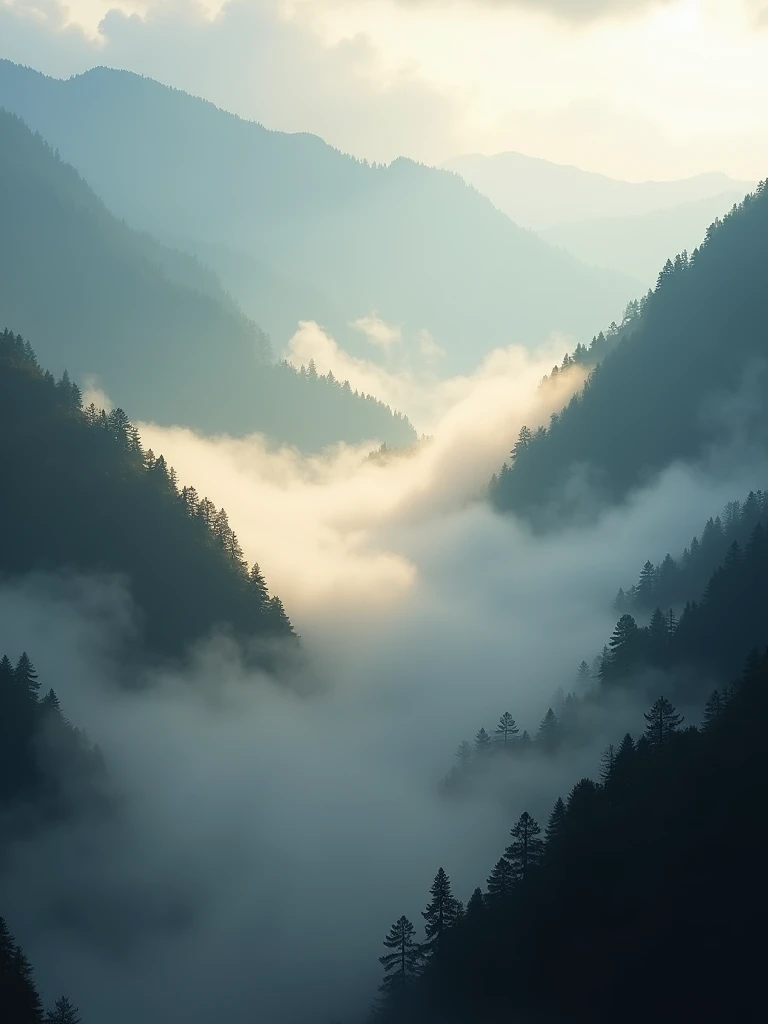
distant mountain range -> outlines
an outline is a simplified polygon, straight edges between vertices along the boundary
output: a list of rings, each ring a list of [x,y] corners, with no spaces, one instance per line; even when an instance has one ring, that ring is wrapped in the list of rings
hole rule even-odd
[[[659,271],[668,257],[684,250],[691,251],[701,243],[710,224],[744,198],[743,191],[730,191],[706,198],[642,214],[598,218],[564,223],[542,231],[542,237],[553,244],[560,246],[590,265],[616,269],[636,279],[642,291],[654,285]]]
[[[247,314],[262,325],[279,351],[300,319],[317,319],[357,352],[368,345],[347,327],[352,320],[373,313],[402,328],[405,336],[428,328],[445,351],[444,373],[470,369],[490,348],[511,342],[535,345],[555,329],[583,339],[619,314],[637,285],[616,272],[588,267],[516,225],[456,175],[399,159],[387,167],[371,165],[342,154],[315,136],[275,132],[232,115],[204,101],[130,73],[98,68],[63,82],[7,62],[0,62],[0,104],[22,117],[75,166],[112,210],[131,224],[212,264]]]
[[[10,327],[32,340],[41,357],[59,375],[65,368],[81,381],[93,374],[115,403],[133,409],[137,418],[184,425],[210,432],[263,432],[274,439],[314,450],[331,443],[382,440],[395,445],[410,443],[416,435],[408,421],[374,399],[359,396],[331,380],[273,364],[269,343],[263,331],[244,315],[213,273],[191,256],[173,250],[132,229],[109,212],[79,175],[16,117],[0,110],[0,329]]]
[[[735,180],[722,173],[710,173],[673,181],[626,182],[570,166],[558,164],[514,152],[505,152],[490,156],[474,154],[456,157],[445,164],[444,168],[457,172],[518,224],[541,232],[561,225],[605,218],[624,218],[638,216],[669,208],[712,199],[727,193],[742,198],[757,183]]]

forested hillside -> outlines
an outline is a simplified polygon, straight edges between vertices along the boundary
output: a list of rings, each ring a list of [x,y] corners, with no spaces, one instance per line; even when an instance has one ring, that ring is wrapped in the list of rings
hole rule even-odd
[[[685,253],[666,263],[634,329],[592,371],[584,387],[562,412],[553,416],[549,427],[533,434],[525,427],[515,447],[512,460],[492,482],[491,497],[497,509],[524,513],[540,524],[595,506],[602,501],[616,501],[677,459],[697,460],[737,439],[741,446],[766,443],[768,420],[765,403],[758,397],[766,392],[765,339],[768,299],[763,270],[768,254],[768,189],[763,185],[723,220],[712,224],[705,242],[689,256]]]
[[[730,697],[709,713],[702,728],[686,726],[670,701],[660,697],[648,711],[643,735],[618,737],[604,758],[598,782],[585,777],[554,804],[545,828],[525,811],[511,827],[511,842],[490,871],[484,890],[478,886],[464,908],[452,891],[448,874],[441,869],[436,875],[425,911],[427,944],[406,916],[398,919],[385,939],[384,980],[374,1019],[401,1024],[463,1024],[500,1015],[527,1022],[647,1020],[648,1015],[671,1024],[682,1019],[751,1018],[761,998],[761,952],[755,938],[767,908],[762,866],[762,823],[756,811],[768,781],[760,738],[768,706],[768,654],[752,662]]]
[[[482,792],[492,771],[533,771],[593,740],[597,706],[616,707],[616,695],[636,693],[650,700],[643,734],[617,736],[604,752],[594,778],[578,779],[565,800],[557,797],[544,829],[525,809],[511,828],[511,842],[464,906],[441,866],[429,891],[423,939],[408,917],[398,917],[384,941],[383,981],[373,1016],[376,1021],[421,1024],[460,1024],[505,1013],[527,1022],[646,1020],[650,1003],[627,1001],[627,993],[652,989],[653,1018],[664,1021],[749,1014],[759,999],[761,971],[754,935],[768,906],[761,864],[763,826],[754,811],[768,782],[760,732],[768,704],[768,533],[759,522],[743,552],[735,544],[711,579],[701,602],[688,604],[680,618],[657,610],[645,628],[625,613],[597,662],[596,680],[584,661],[578,673],[582,694],[569,694],[558,715],[550,708],[533,739],[505,711],[492,735],[481,727],[473,744],[462,743],[445,794]],[[668,698],[677,694],[697,711],[696,721],[687,723]],[[444,864],[449,865],[454,851],[446,848]]]
[[[407,420],[378,401],[317,378],[312,379],[287,366],[272,366],[269,342],[262,330],[244,316],[232,299],[224,293],[215,275],[193,258],[159,245],[150,235],[137,233],[112,216],[77,173],[17,118],[0,110],[0,223],[4,240],[0,254],[0,321],[22,327],[44,361],[59,375],[65,367],[80,381],[93,374],[117,405],[130,406],[138,418],[214,432],[261,432],[312,451],[339,441],[383,440],[393,445],[410,443],[416,436]]]
[[[0,573],[13,578],[36,570],[116,574],[126,580],[140,613],[139,634],[154,655],[181,655],[189,644],[220,627],[262,647],[261,661],[268,661],[273,640],[293,637],[293,630],[279,598],[270,595],[258,566],[248,567],[225,512],[187,486],[179,491],[174,473],[162,456],[143,450],[139,433],[120,408],[107,415],[91,407],[82,409],[80,390],[65,373],[59,381],[39,367],[30,345],[7,330],[0,337],[0,472],[3,482],[3,529],[0,541]]]
[[[590,337],[596,323],[611,321],[633,293],[634,285],[611,272],[589,269],[517,226],[456,175],[399,159],[388,166],[371,166],[340,153],[315,136],[275,132],[233,116],[203,101],[133,74],[98,68],[63,82],[5,62],[0,62],[0,103],[24,118],[77,167],[114,211],[172,244],[182,244],[226,274],[242,254],[254,260],[253,272],[295,283],[295,287],[280,290],[283,298],[296,294],[291,319],[322,319],[337,312],[344,320],[325,324],[342,335],[348,322],[373,312],[413,333],[427,327],[446,351],[444,370],[471,369],[485,352],[499,344],[541,342],[553,329]],[[284,310],[263,307],[271,289],[261,280],[250,282],[238,271],[224,282],[267,331],[286,320]],[[278,350],[287,339],[272,338]]]

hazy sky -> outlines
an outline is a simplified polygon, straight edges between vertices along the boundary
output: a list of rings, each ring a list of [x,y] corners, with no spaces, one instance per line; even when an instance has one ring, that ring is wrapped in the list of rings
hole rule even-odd
[[[0,0],[0,55],[64,76],[100,63],[135,70],[196,93],[276,129],[315,131],[343,149],[378,160],[404,153],[434,163],[466,151],[494,152],[512,149],[628,178],[673,177],[717,168],[746,179],[762,178],[768,165],[768,132],[763,115],[768,103],[768,0],[246,0],[190,2],[179,0]]]

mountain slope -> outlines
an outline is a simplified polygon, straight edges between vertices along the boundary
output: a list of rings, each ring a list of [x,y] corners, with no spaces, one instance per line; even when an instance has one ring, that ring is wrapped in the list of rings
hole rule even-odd
[[[754,182],[740,182],[720,173],[704,174],[676,181],[628,182],[513,152],[506,152],[491,156],[469,155],[457,157],[443,166],[460,174],[516,222],[524,226],[540,230],[566,223],[598,218],[636,216],[685,203],[696,202],[727,192],[738,192],[742,196],[754,186]]]
[[[512,342],[535,343],[555,329],[591,337],[596,321],[613,319],[632,295],[633,285],[615,274],[587,268],[512,223],[457,176],[400,159],[388,167],[370,166],[336,151],[314,136],[277,133],[229,114],[204,101],[128,73],[101,68],[62,82],[4,62],[0,62],[0,103],[19,114],[80,170],[112,209],[131,222],[206,258],[212,246],[257,258],[290,281],[299,281],[302,295],[292,313],[305,318],[338,310],[347,322],[373,312],[411,332],[427,327],[447,351],[445,371],[472,367],[489,347]],[[249,312],[255,308],[248,281],[224,280]],[[315,313],[318,292],[326,307]],[[278,349],[286,338],[273,338]]]
[[[642,292],[655,282],[659,268],[672,253],[690,251],[701,242],[707,228],[716,218],[724,215],[744,198],[744,192],[730,191],[700,200],[643,214],[624,217],[606,217],[556,225],[541,232],[542,236],[552,244],[560,246],[588,264],[604,267],[615,267],[638,281],[638,289]]]
[[[270,598],[261,575],[248,569],[226,514],[188,488],[179,493],[173,473],[162,458],[143,452],[138,434],[121,410],[101,415],[93,408],[82,410],[79,389],[65,376],[57,382],[41,370],[28,343],[6,330],[0,337],[0,477],[3,482],[3,528],[0,538],[0,574],[16,577],[35,571],[69,571],[113,574],[126,579],[142,620],[136,624],[149,651],[158,656],[179,656],[191,644],[221,627],[250,642],[267,643],[294,635],[279,599]]]
[[[742,205],[708,230],[706,242],[690,256],[666,262],[655,290],[645,302],[635,330],[625,337],[592,372],[583,390],[549,425],[517,446],[512,466],[505,466],[490,491],[498,509],[528,513],[541,522],[558,515],[594,508],[595,498],[613,502],[677,459],[700,459],[715,445],[727,445],[736,437],[742,447],[751,443],[764,450],[768,442],[768,415],[762,396],[766,393],[765,324],[768,319],[768,297],[764,270],[768,256],[768,190],[763,184]]]
[[[313,449],[338,441],[386,440],[395,445],[411,442],[415,435],[410,425],[381,404],[306,380],[286,368],[272,366],[268,340],[260,329],[246,318],[212,272],[191,257],[159,245],[150,235],[135,232],[112,216],[76,172],[14,116],[0,110],[0,224],[4,243],[0,248],[0,322],[22,326],[46,363],[59,374],[65,367],[81,380],[94,373],[117,405],[131,405],[139,418],[190,426],[207,431],[264,432],[277,439]]]

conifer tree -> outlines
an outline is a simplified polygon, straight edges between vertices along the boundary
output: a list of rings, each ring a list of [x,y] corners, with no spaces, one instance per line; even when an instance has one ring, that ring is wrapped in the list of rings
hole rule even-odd
[[[647,724],[645,732],[645,737],[652,748],[658,748],[665,744],[673,734],[677,732],[679,726],[683,720],[682,716],[677,713],[671,702],[662,696],[654,703],[649,712],[644,714]]]
[[[502,902],[510,897],[513,890],[514,880],[512,866],[502,857],[494,866],[487,880],[487,899],[490,904],[496,904]]]
[[[502,713],[495,731],[499,741],[506,746],[519,733],[519,729],[509,711]]]
[[[458,913],[458,902],[452,895],[450,880],[441,866],[436,875],[430,890],[431,899],[422,915],[425,920],[425,931],[426,935],[425,952],[435,952],[439,950],[442,941],[446,930],[456,924]]]
[[[14,678],[17,685],[36,700],[40,685],[36,671],[26,652],[23,652],[16,665],[14,672]]]
[[[514,880],[524,881],[532,868],[536,866],[541,859],[543,851],[543,842],[540,837],[541,829],[538,823],[528,813],[523,811],[510,833],[514,840],[507,848],[504,854],[504,858],[511,866]]]
[[[491,738],[482,726],[478,731],[475,737],[475,749],[478,754],[484,754],[488,752],[491,746]]]
[[[474,921],[480,918],[485,908],[484,898],[480,887],[476,887],[471,895],[466,907],[465,918],[468,922]]]
[[[609,643],[610,652],[607,659],[601,667],[601,679],[608,682],[626,678],[637,664],[639,652],[640,634],[636,621],[630,614],[624,614],[618,621]]]
[[[705,729],[710,728],[723,711],[725,704],[719,690],[715,689],[705,703],[703,719],[703,726]]]
[[[565,824],[566,814],[566,807],[561,797],[558,798],[549,817],[545,832],[545,842],[548,849],[552,843],[553,845],[561,835]]]
[[[456,751],[456,756],[458,763],[460,769],[466,771],[471,763],[473,755],[470,743],[466,740],[463,740]]]
[[[543,750],[549,753],[553,752],[558,745],[561,737],[560,723],[551,706],[547,711],[539,727],[537,738],[537,742]]]
[[[265,579],[258,563],[254,563],[249,574],[249,583],[252,591],[257,597],[261,605],[265,606],[269,600],[269,591]]]
[[[43,1017],[42,1004],[32,978],[32,968],[22,950],[14,941],[3,918],[0,917],[0,1021],[16,1024],[41,1024]]]
[[[392,926],[383,943],[391,952],[378,958],[384,968],[385,976],[379,990],[386,996],[401,994],[418,976],[422,968],[423,958],[421,947],[416,943],[414,926],[407,917],[401,916]]]
[[[67,997],[62,997],[55,1002],[54,1009],[47,1012],[45,1018],[45,1024],[81,1024],[82,1019],[79,1015],[78,1009],[74,1007]]]
[[[590,668],[587,662],[582,660],[578,668],[576,676],[576,685],[579,692],[585,693],[592,679],[592,676]]]
[[[609,779],[616,759],[616,752],[613,744],[609,744],[607,748],[602,753],[600,761],[600,770],[599,772],[601,780],[604,784]]]

